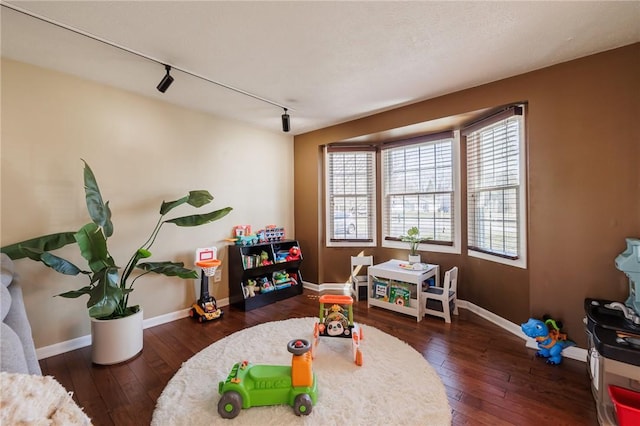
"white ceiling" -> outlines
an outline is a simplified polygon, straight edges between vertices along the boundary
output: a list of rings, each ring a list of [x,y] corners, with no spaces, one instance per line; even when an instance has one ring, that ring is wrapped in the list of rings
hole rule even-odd
[[[640,1],[567,2],[397,1],[384,2],[282,1],[3,1],[3,5],[11,5],[124,47],[160,61],[290,108],[292,134],[299,134],[566,61],[640,41]],[[238,120],[275,131],[281,131],[280,108],[174,70],[175,82],[164,95],[155,89],[165,72],[161,65],[12,10],[1,7],[1,37],[2,56],[67,73],[187,107]]]

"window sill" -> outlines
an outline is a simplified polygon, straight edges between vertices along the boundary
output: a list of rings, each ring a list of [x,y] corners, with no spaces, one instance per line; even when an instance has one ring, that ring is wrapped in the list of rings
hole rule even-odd
[[[523,269],[527,269],[527,265],[526,258],[522,257],[514,260],[492,255],[490,254],[470,250],[466,253],[471,257],[477,258],[489,261]]]

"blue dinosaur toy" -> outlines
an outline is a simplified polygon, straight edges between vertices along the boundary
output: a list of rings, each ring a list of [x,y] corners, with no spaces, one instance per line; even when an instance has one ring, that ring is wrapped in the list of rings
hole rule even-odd
[[[556,365],[562,363],[562,352],[564,348],[571,346],[575,346],[575,342],[568,340],[566,334],[560,332],[562,324],[544,315],[545,321],[531,318],[525,323],[521,324],[521,329],[527,336],[535,339],[538,345],[537,357],[547,358],[547,364]]]

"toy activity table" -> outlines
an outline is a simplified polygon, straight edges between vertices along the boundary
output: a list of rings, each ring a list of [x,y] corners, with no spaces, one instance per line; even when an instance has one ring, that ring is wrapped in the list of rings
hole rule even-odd
[[[426,264],[426,269],[409,269],[407,261],[393,259],[382,263],[368,267],[368,294],[367,303],[368,307],[375,306],[416,317],[418,322],[422,320],[425,308],[422,296],[422,286],[425,281],[434,276],[436,286],[440,286],[439,271],[439,265],[433,264]],[[411,296],[407,304],[401,299],[397,299],[399,303],[395,303],[389,299],[388,288],[386,298],[380,291],[380,282],[391,282],[391,281],[399,283],[404,286],[409,287]]]

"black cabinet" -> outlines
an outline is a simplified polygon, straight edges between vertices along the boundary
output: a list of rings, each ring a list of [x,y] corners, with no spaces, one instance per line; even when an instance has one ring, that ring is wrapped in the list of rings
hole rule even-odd
[[[229,247],[228,263],[229,267],[229,302],[233,305],[247,311],[267,305],[303,293],[302,277],[299,270],[302,258],[298,242],[294,240],[283,240],[275,242],[245,246],[235,245]]]

